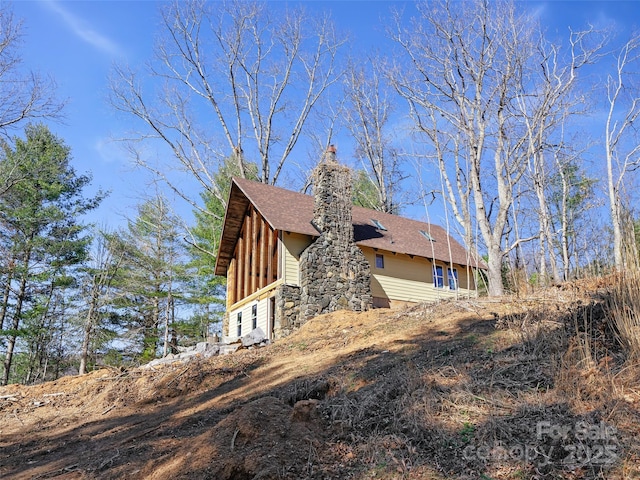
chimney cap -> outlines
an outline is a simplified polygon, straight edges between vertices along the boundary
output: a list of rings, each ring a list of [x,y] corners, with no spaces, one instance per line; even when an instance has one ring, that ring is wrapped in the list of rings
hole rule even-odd
[[[337,162],[336,154],[337,150],[334,144],[330,144],[327,148],[325,154],[325,160],[331,162]]]

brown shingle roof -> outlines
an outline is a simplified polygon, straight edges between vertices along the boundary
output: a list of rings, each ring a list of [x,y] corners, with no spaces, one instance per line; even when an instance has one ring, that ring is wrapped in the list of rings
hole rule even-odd
[[[312,196],[241,178],[233,178],[228,207],[226,214],[216,268],[216,275],[225,275],[238,237],[243,215],[250,201],[273,229],[318,237],[318,232],[311,223],[313,216],[314,202]],[[485,267],[473,259],[459,242],[447,235],[445,230],[438,226],[364,208],[353,206],[354,239],[358,245],[399,253],[424,257],[457,264]],[[430,241],[421,234],[421,230],[428,233],[435,241]],[[385,229],[377,228],[371,220],[377,220]]]

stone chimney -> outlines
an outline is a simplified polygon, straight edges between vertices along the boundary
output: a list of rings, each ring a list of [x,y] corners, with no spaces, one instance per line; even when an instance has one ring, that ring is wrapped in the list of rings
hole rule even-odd
[[[314,212],[313,223],[320,235],[309,247],[302,252],[300,260],[300,275],[301,297],[300,319],[301,323],[319,314],[342,309],[360,311],[369,309],[373,303],[370,286],[370,266],[360,249],[355,244],[353,236],[351,185],[352,181],[351,170],[347,167],[339,164],[336,159],[336,149],[332,144],[324,154],[323,160],[316,168],[313,174],[314,192]]]
[[[316,229],[332,243],[338,243],[344,246],[353,242],[352,207],[352,181],[351,172],[348,167],[338,164],[336,157],[336,149],[332,144],[325,153],[323,161],[317,167],[313,173],[314,211],[313,223]]]

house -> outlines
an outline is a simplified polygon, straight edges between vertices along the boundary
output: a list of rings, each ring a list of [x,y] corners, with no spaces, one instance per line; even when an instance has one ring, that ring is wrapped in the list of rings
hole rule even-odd
[[[271,338],[282,337],[314,316],[339,309],[362,310],[462,296],[476,296],[473,270],[482,267],[465,248],[438,226],[355,206],[351,202],[351,174],[348,168],[336,163],[335,150],[329,151],[314,172],[314,196],[307,195],[240,178],[233,178],[215,269],[216,275],[227,276],[226,314],[222,334],[232,341],[259,326]]]

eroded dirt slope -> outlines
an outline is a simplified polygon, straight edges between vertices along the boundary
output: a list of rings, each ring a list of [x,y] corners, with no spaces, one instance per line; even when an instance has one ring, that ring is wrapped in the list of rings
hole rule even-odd
[[[640,478],[638,445],[640,389],[636,370],[615,347],[596,286],[552,290],[541,297],[500,301],[472,300],[420,306],[400,311],[376,310],[361,314],[341,312],[318,317],[292,335],[266,348],[150,369],[104,370],[31,387],[11,386],[0,388],[0,479],[54,478],[61,479],[243,479],[488,478]],[[576,339],[584,334],[589,336],[593,352],[587,362]],[[565,436],[556,435],[555,427],[564,428]],[[578,434],[583,426],[591,437]]]

